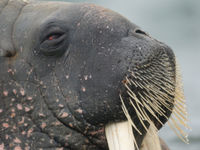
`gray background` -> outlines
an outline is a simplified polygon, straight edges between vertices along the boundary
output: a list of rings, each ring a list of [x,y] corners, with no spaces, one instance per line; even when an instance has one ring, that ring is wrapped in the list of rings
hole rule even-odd
[[[179,62],[182,72],[185,92],[185,96],[187,101],[189,116],[189,123],[193,130],[189,132],[190,145],[187,145],[180,141],[167,125],[160,131],[160,135],[167,143],[172,150],[200,150],[200,116],[200,103],[199,99],[200,95],[200,52],[200,0],[123,0],[125,1],[119,0],[70,0],[73,2],[86,2],[95,3],[111,9],[118,12],[133,22],[138,25],[144,30],[151,34],[155,38],[169,45],[174,51]],[[65,1],[70,1],[68,0],[62,0]]]

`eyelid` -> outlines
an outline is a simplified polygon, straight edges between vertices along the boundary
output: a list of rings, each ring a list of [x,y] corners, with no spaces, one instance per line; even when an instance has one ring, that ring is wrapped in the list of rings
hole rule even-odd
[[[61,33],[52,33],[54,34],[49,34],[46,38],[46,40],[53,40],[56,39],[61,38],[59,37],[63,36],[64,32],[63,34]],[[53,39],[50,39],[51,37],[52,37],[52,38]],[[55,37],[57,38],[53,38],[54,37]]]
[[[41,43],[42,43],[47,40],[48,40],[48,37],[55,35],[60,35],[61,36],[65,34],[65,31],[63,30],[59,27],[51,27],[47,30],[43,32],[46,32],[46,34],[44,34],[42,40],[41,38]]]

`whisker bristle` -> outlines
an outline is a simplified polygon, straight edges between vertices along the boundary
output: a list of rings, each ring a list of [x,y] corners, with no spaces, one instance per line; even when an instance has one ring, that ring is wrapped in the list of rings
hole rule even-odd
[[[134,129],[141,135],[142,133],[137,126],[133,121],[126,106],[128,103],[132,106],[134,111],[136,114],[139,121],[146,132],[148,133],[148,127],[156,121],[157,121],[162,127],[167,120],[170,126],[175,133],[180,139],[186,143],[188,143],[187,134],[182,128],[191,129],[188,125],[187,112],[184,95],[183,89],[183,85],[181,81],[181,76],[179,70],[178,65],[174,65],[176,66],[174,75],[174,69],[171,65],[170,61],[167,55],[163,53],[162,57],[157,57],[160,59],[156,59],[149,64],[143,65],[132,69],[135,71],[129,70],[130,75],[125,77],[124,88],[125,86],[127,97],[123,99],[120,93],[120,99],[122,104],[122,108],[125,115],[128,120]],[[155,124],[156,128],[160,128],[160,127]],[[126,104],[125,104],[124,100],[126,100]]]

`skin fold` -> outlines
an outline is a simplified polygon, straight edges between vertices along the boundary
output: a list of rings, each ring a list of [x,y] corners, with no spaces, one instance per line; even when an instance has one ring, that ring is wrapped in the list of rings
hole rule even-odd
[[[121,102],[119,96],[120,92],[124,99],[128,96],[123,85],[126,76],[130,74],[129,70],[149,64],[165,56],[172,69],[170,79],[175,81],[175,59],[172,50],[166,45],[156,40],[143,31],[136,25],[132,23],[117,13],[107,9],[91,4],[86,4],[59,2],[26,2],[18,0],[14,1],[2,0],[0,2],[0,148],[9,149],[52,149],[81,150],[107,150],[108,148],[104,130],[105,125],[110,122],[125,121],[126,117],[121,107]],[[137,124],[143,134],[141,136],[134,130],[137,142],[139,147],[144,137],[146,132],[138,119],[136,113],[132,108],[129,102],[125,102],[133,121]],[[158,129],[162,126],[152,115],[151,118]],[[157,114],[157,115],[164,124],[167,119]],[[169,116],[172,112],[166,109],[166,115]],[[154,82],[154,76],[150,79]],[[169,96],[173,99],[173,94]],[[169,107],[173,107],[171,103]]]

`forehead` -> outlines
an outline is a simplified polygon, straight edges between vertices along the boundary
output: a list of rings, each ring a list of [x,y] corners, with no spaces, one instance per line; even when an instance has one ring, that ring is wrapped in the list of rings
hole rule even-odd
[[[84,18],[83,17],[87,16],[86,24],[88,21],[88,26],[90,26],[89,22],[90,23],[94,24],[103,23],[111,23],[116,24],[120,22],[128,22],[128,20],[117,13],[105,8],[91,4],[77,3],[57,2],[35,2],[27,5],[23,8],[16,22],[16,26],[18,22],[20,26],[22,28],[23,24],[24,25],[33,27],[37,25],[41,25],[47,22],[52,19],[62,20],[71,23],[73,23],[73,21],[79,21]]]
[[[44,24],[50,20],[55,19],[60,20],[64,20],[68,21],[72,19],[70,18],[76,18],[76,17],[79,12],[76,8],[79,6],[77,4],[77,6],[73,4],[69,3],[61,2],[38,2],[36,3],[31,3],[25,6],[21,12],[17,20],[16,21],[15,27],[16,31],[18,28],[35,28],[39,27]]]
[[[14,33],[13,37],[18,41],[18,39],[26,38],[26,40],[30,37],[33,42],[33,35],[39,33],[42,27],[52,21],[55,22],[60,21],[70,30],[76,30],[82,24],[82,32],[89,31],[96,31],[96,28],[107,28],[111,27],[112,32],[124,32],[131,26],[135,26],[134,24],[130,23],[127,19],[116,13],[108,9],[103,8],[92,4],[86,4],[76,3],[78,4],[63,2],[37,2],[35,3],[31,3],[25,6],[22,10],[19,16],[16,20],[13,32]],[[23,42],[23,40],[20,41]]]

